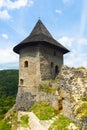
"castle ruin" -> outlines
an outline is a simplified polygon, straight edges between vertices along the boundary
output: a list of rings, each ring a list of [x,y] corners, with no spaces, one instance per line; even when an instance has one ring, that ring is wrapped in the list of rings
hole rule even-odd
[[[69,50],[65,48],[65,47],[55,40],[44,25],[39,19],[34,28],[28,37],[24,39],[24,40],[13,48],[14,52],[15,52],[20,55],[19,60],[19,82],[18,87],[19,85],[16,101],[16,108],[20,110],[27,110],[35,103],[38,90],[37,86],[42,82],[47,80],[54,79],[58,74],[63,64],[63,55],[69,52]]]

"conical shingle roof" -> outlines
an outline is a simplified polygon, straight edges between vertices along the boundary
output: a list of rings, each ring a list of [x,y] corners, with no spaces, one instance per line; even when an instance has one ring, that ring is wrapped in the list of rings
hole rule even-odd
[[[38,20],[38,21],[35,26],[34,28],[28,37],[23,40],[23,41],[13,48],[14,51],[19,54],[20,49],[30,45],[33,45],[33,43],[41,42],[40,43],[42,42],[47,43],[50,45],[56,46],[56,47],[61,49],[64,54],[70,51],[67,49],[54,39],[50,33],[41,21],[42,20]]]

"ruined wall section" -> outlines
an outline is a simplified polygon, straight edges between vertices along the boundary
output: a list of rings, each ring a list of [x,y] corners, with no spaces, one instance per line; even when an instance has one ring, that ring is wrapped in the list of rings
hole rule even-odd
[[[70,120],[75,121],[78,125],[79,126],[83,129],[81,130],[86,130],[87,128],[87,69],[83,68],[85,67],[73,68],[73,67],[71,68],[67,66],[63,66],[60,73],[57,78],[58,78],[59,85],[58,90],[58,95],[59,93],[58,100],[58,105],[60,105],[59,102],[61,99],[63,111],[63,114],[69,118]]]

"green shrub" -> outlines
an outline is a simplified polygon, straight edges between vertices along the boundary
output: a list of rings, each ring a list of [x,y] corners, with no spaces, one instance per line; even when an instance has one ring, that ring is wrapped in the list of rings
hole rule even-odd
[[[70,123],[70,120],[68,118],[61,115],[59,119],[58,117],[50,127],[49,130],[68,130],[67,126],[68,127]]]
[[[46,120],[50,119],[58,114],[58,111],[53,108],[53,107],[48,104],[50,103],[43,101],[45,102],[41,102],[39,103],[34,105],[30,110],[31,111],[33,111],[40,120]]]

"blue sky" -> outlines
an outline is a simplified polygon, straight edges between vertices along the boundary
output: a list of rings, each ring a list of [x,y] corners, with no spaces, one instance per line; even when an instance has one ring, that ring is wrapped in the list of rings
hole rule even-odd
[[[87,0],[0,0],[0,69],[13,69],[18,68],[18,64],[19,56],[13,52],[13,47],[23,40],[23,39],[29,35],[39,18],[41,19],[44,24],[53,36],[54,38],[71,51],[71,52],[66,54],[64,57],[64,64],[72,67],[76,67],[83,66],[87,68],[87,9],[86,4],[87,6]]]

